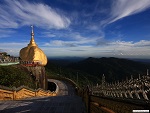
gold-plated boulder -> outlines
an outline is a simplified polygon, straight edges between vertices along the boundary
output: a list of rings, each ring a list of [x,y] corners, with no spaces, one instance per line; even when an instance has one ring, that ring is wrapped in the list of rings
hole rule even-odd
[[[32,63],[30,62],[38,63],[43,66],[45,66],[47,63],[47,58],[43,51],[38,47],[34,40],[34,36],[33,27],[32,25],[31,39],[30,42],[27,47],[22,48],[20,51],[20,57],[22,61],[26,61]]]

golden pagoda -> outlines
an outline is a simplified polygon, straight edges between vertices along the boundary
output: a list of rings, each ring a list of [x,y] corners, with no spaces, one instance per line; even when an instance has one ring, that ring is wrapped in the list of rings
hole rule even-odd
[[[32,76],[33,75],[35,78],[35,80],[36,88],[40,88],[47,89],[47,77],[45,73],[45,67],[44,67],[47,63],[47,58],[43,51],[38,47],[34,40],[34,33],[33,26],[31,26],[32,29],[31,34],[31,38],[30,42],[27,46],[27,47],[22,48],[20,51],[20,64],[26,67]]]
[[[34,35],[33,26],[31,26],[32,30],[31,34],[31,38],[30,42],[27,47],[25,47],[20,50],[20,55],[21,61],[24,61],[29,63],[30,64],[31,63],[36,64],[36,63],[42,66],[45,66],[47,63],[47,58],[43,51],[38,47],[34,40]]]

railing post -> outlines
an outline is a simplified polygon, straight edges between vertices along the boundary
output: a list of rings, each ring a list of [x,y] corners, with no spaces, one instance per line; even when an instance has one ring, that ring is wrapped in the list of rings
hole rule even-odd
[[[90,113],[90,100],[89,91],[89,87],[88,85],[85,93],[85,100],[87,109],[87,113]]]
[[[35,90],[35,98],[37,95],[37,90]]]
[[[16,87],[13,87],[13,100],[16,100]]]
[[[84,98],[84,92],[85,94],[84,89],[82,89],[81,96],[82,96],[82,100],[85,101]]]

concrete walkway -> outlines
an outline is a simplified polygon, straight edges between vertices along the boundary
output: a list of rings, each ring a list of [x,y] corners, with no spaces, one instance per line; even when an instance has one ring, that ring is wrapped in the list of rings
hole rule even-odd
[[[63,82],[63,81],[52,79],[48,79],[49,82],[53,82],[57,85],[56,89],[56,93],[58,97],[59,96],[69,95],[68,90],[68,89],[70,86],[70,84],[66,83]],[[72,86],[71,87],[74,89]],[[70,91],[73,92],[75,91]]]
[[[60,90],[60,93],[57,94],[60,96],[50,97],[46,97],[32,98],[23,100],[11,101],[0,101],[0,113],[86,113],[85,106],[82,100],[82,98],[76,95],[75,94],[75,90],[72,85],[68,84],[68,83],[60,81],[59,83],[61,82],[61,84],[65,84],[65,90]],[[67,89],[67,93],[66,91]]]
[[[85,108],[81,98],[77,96],[58,96],[56,97],[35,98],[29,99],[17,101],[10,101],[0,102],[0,113],[85,113]]]

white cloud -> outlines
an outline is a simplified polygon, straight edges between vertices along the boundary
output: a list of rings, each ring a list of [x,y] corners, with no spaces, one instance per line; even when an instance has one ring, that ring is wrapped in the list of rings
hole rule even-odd
[[[0,29],[0,35],[1,33],[0,38],[8,37],[12,35],[12,34],[16,32],[14,30],[6,29]]]
[[[6,43],[0,43],[0,50],[2,50],[6,52],[11,55],[15,56],[19,56],[19,52],[21,48],[26,47],[28,43],[26,42],[21,43],[15,42],[8,42]]]
[[[60,42],[62,46],[63,44],[61,43],[73,43],[78,45],[79,44],[86,44],[84,43],[88,44],[92,44],[94,43],[99,39],[101,39],[101,37],[96,37],[95,35],[95,37],[88,35],[90,36],[85,36],[78,32],[76,32],[70,31],[72,32],[66,31],[68,32],[64,31],[59,31],[59,29],[56,33],[55,31],[55,35],[53,31],[47,32],[43,32],[40,37],[48,37],[52,38],[50,43],[46,43],[46,45],[52,45],[54,46],[58,45],[59,47]],[[53,43],[56,43],[57,41],[57,44],[56,45]],[[58,43],[59,41],[59,45]]]
[[[68,18],[64,15],[57,9],[57,11],[52,8],[49,6],[45,4],[39,3],[34,3],[30,2],[23,0],[25,1],[17,0],[5,0],[5,4],[1,5],[0,6],[0,28],[17,28],[21,26],[28,25],[32,25],[32,24],[46,29],[53,28],[59,29],[68,27],[70,24],[71,23],[69,18]]]
[[[143,11],[149,8],[150,8],[150,0],[115,0],[113,1],[114,3],[112,5],[110,22],[109,23],[115,22],[116,21],[122,18],[138,13]]]
[[[60,40],[56,39],[50,40],[50,42],[49,43],[45,43],[44,46],[59,47],[73,47],[87,45],[95,45],[96,41],[101,38],[99,37],[87,37],[80,35],[82,34],[76,33],[69,33],[71,34],[66,34],[66,37],[68,37],[71,39],[69,40],[70,39],[66,40]]]
[[[141,47],[148,47],[149,46],[150,48],[150,41],[144,40],[140,40],[140,41],[135,43],[134,46]]]
[[[67,41],[57,40],[54,40],[50,41],[50,43],[45,43],[44,46],[58,47],[74,47],[78,45],[76,44],[81,44],[81,42],[75,41]]]
[[[90,57],[111,57],[109,56],[128,58],[149,58],[150,56],[150,41],[146,40],[142,40],[138,42],[126,41],[114,41],[112,42],[108,41],[107,45],[94,46],[86,43],[89,43],[90,41],[85,42],[75,41],[67,41],[55,40],[48,43],[43,46],[40,42],[38,45],[45,53],[48,56],[54,57],[55,56],[71,56]],[[19,54],[20,49],[27,46],[28,42],[18,43],[15,42],[11,43],[0,43],[0,50],[4,50],[10,54],[16,56],[20,55]]]
[[[56,33],[48,32],[42,32],[40,37],[45,37],[50,38],[57,37]]]
[[[54,52],[57,53],[56,57],[59,53],[59,56],[75,56],[77,55],[83,57],[81,56],[88,57],[92,56],[95,57],[108,57],[112,56],[116,57],[133,58],[149,58],[150,56],[150,52],[149,54],[150,48],[150,41],[146,40],[142,40],[138,42],[128,41],[121,41],[119,40],[115,41],[101,40],[104,42],[98,46],[94,46],[94,44],[92,45],[89,40],[85,41],[67,41],[55,40],[48,43],[46,44],[48,45],[42,46],[48,51],[49,49],[53,50],[57,49],[58,50]],[[75,45],[76,46],[71,46],[71,45]],[[47,51],[47,55],[49,54]],[[50,54],[52,52],[51,50]],[[80,50],[82,51],[79,51]]]
[[[114,49],[114,51],[113,49],[114,55],[118,55],[124,57],[130,57],[128,58],[132,57],[135,58],[133,57],[144,58],[142,57],[149,58],[150,56],[150,52],[149,54],[150,48],[150,41],[146,40],[140,40],[139,42],[135,42],[131,41],[127,42],[123,41],[119,41],[111,42],[109,46],[107,47]]]

